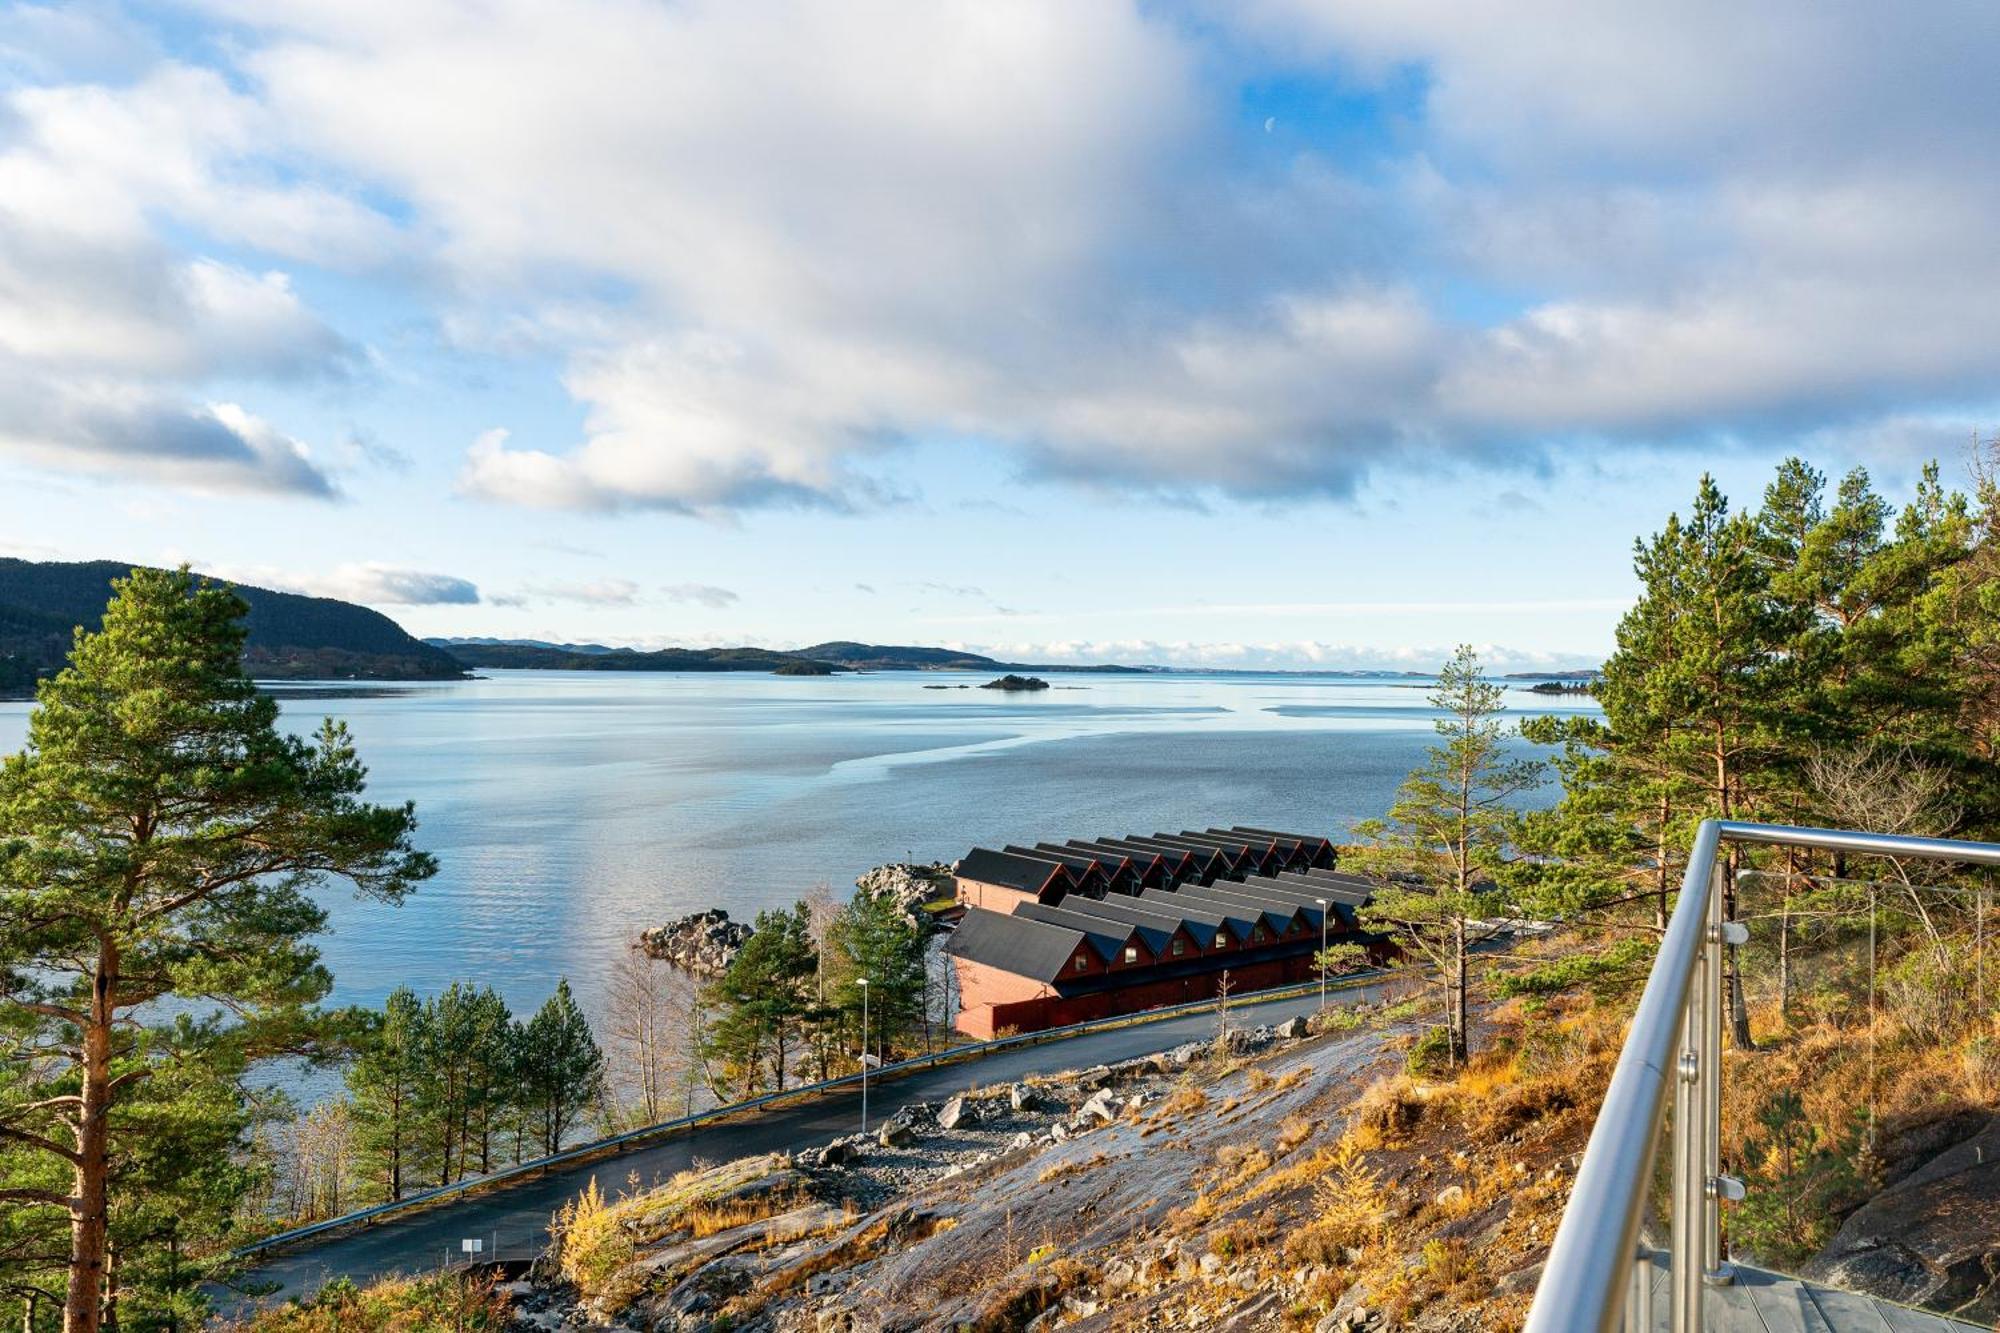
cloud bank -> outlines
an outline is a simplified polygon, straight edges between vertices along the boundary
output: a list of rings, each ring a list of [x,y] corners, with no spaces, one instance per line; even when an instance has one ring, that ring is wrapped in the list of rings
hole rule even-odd
[[[912,439],[987,445],[1031,475],[1146,497],[1350,497],[1386,471],[1528,470],[1604,448],[1688,447],[1806,432],[1857,440],[1928,440],[1991,408],[2000,347],[1996,286],[2000,88],[1988,69],[2000,12],[1971,0],[1916,6],[1701,1],[1654,7],[1546,0],[1481,10],[1417,0],[1252,0],[1225,5],[730,2],[205,0],[216,68],[53,24],[16,24],[38,48],[0,109],[0,450],[74,470],[145,474],[179,486],[327,497],[338,489],[325,464],[240,389],[352,374],[362,349],[302,296],[290,273],[414,274],[443,336],[502,360],[519,348],[553,359],[584,423],[576,438],[508,420],[463,445],[459,490],[508,506],[711,514],[772,505],[856,511],[897,498],[893,454]],[[1323,95],[1302,107],[1257,104],[1294,84]]]

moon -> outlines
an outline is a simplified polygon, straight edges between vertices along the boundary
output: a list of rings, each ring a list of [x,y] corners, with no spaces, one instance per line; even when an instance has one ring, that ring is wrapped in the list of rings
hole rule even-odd
[[[1275,125],[1275,117],[1267,117],[1263,126],[1265,133],[1269,134],[1273,132]]]

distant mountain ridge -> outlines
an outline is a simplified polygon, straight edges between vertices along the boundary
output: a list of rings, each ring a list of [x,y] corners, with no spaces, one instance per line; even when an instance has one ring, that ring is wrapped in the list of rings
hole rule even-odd
[[[453,657],[411,636],[386,615],[348,602],[233,584],[249,608],[244,663],[251,675],[265,679],[445,680],[463,678],[466,670]],[[135,566],[119,561],[42,562],[0,557],[0,694],[20,695],[30,690],[36,677],[58,670],[65,661],[76,627],[97,628],[115,580],[130,573]]]
[[[954,649],[834,641],[785,651],[746,647],[644,650],[587,645],[554,644],[543,640],[480,638],[431,638],[424,641],[470,667],[618,671],[783,671],[787,674],[827,674],[810,670],[810,664],[821,664],[836,671],[1053,671],[1099,673],[1145,673],[1156,669],[1147,667],[1019,664]]]
[[[801,655],[751,647],[643,650],[585,645],[559,645],[537,641],[435,638],[424,641],[429,646],[445,653],[467,668],[599,671],[783,671],[787,674],[823,674],[846,669],[838,664],[819,664]]]

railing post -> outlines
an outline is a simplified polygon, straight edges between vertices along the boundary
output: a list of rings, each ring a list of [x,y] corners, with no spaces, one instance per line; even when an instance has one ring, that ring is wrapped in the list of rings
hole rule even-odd
[[[1623,1323],[1624,1333],[1653,1333],[1652,1304],[1653,1256],[1650,1248],[1642,1243],[1636,1249],[1632,1263],[1631,1283],[1627,1293]]]
[[[1703,1060],[1708,961],[1705,950],[1698,964],[1682,1019],[1675,1083],[1669,1271],[1671,1300],[1669,1325],[1673,1333],[1700,1333],[1704,1287],[1702,1279],[1702,1226],[1704,1218],[1705,1170]]]
[[[1712,871],[1707,905],[1702,986],[1704,1017],[1699,1075],[1703,1094],[1702,1249],[1701,1271],[1710,1285],[1723,1285],[1733,1280],[1733,1269],[1725,1262],[1721,1250],[1721,1194],[1720,1137],[1722,1068],[1722,1035],[1726,1013],[1724,991],[1726,929],[1724,921],[1726,860],[1719,857]]]

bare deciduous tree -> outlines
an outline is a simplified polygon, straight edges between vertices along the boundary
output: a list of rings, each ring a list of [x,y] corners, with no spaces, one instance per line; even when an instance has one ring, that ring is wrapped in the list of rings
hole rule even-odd
[[[652,957],[635,941],[613,966],[608,1002],[608,1034],[612,1043],[611,1080],[626,1117],[654,1124],[676,1113],[692,1113],[693,1092],[705,1081],[698,1052],[701,1017],[700,989],[692,977],[664,960]]]

